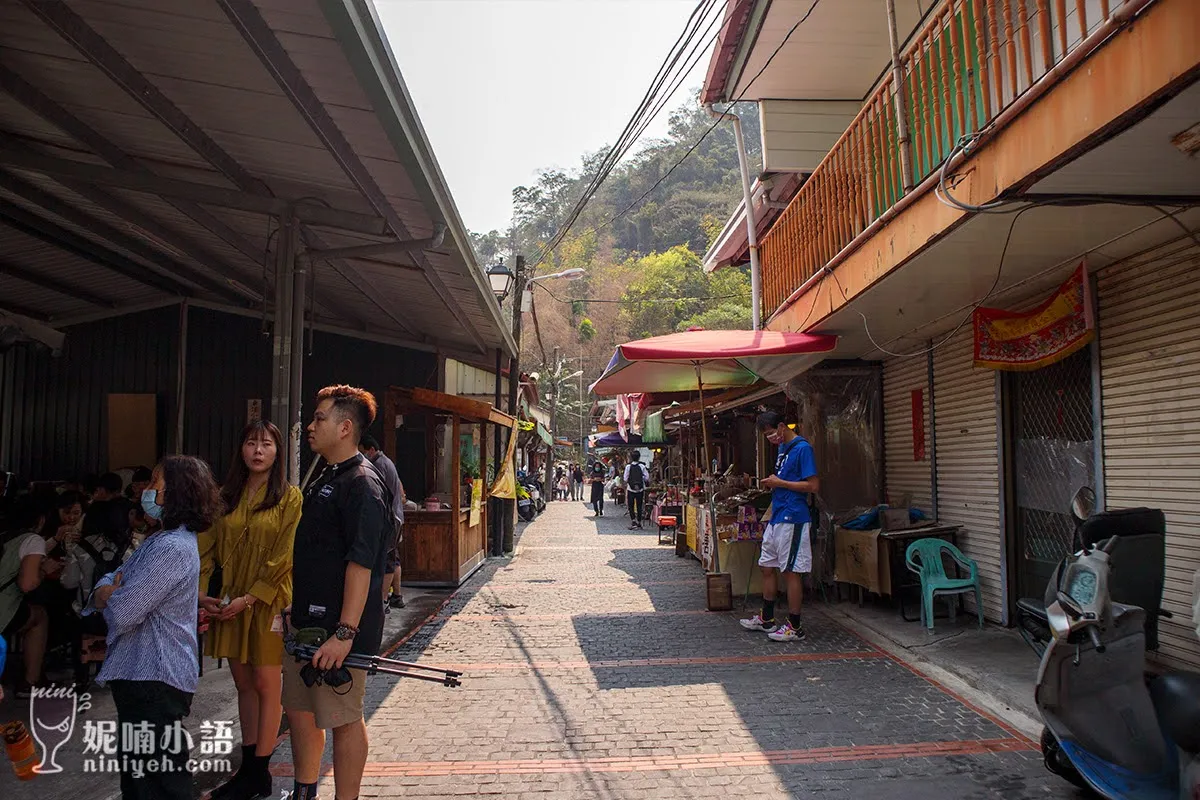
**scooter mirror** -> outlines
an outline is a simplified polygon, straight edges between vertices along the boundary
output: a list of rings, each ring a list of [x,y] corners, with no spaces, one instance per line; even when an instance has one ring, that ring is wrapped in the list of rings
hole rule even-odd
[[[1086,520],[1094,513],[1096,500],[1095,494],[1091,487],[1087,486],[1083,486],[1077,491],[1072,500],[1072,514],[1081,522]]]

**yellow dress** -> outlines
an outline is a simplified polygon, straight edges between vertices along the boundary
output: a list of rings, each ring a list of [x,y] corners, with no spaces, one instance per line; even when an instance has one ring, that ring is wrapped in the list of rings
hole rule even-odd
[[[197,537],[201,561],[200,592],[205,595],[212,572],[220,564],[223,568],[222,594],[232,599],[251,593],[257,600],[251,608],[226,621],[211,619],[205,643],[205,655],[257,666],[282,665],[283,649],[282,634],[271,630],[274,619],[292,599],[292,565],[294,537],[301,514],[303,495],[297,487],[289,486],[280,502],[267,511],[255,511],[267,492],[264,485],[251,496],[245,491],[235,509],[217,521],[213,528]]]

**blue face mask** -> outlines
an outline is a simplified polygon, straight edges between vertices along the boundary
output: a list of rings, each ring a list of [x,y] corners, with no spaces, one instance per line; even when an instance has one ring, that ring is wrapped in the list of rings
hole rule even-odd
[[[143,491],[141,498],[141,504],[144,511],[147,516],[155,520],[160,520],[163,513],[163,507],[157,503],[158,490],[152,489],[147,489]]]

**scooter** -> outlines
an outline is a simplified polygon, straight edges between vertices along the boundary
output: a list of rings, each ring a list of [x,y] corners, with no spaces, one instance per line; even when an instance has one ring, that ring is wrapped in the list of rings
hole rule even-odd
[[[1145,669],[1147,608],[1113,601],[1115,583],[1136,559],[1124,560],[1123,552],[1158,532],[1126,523],[1127,535],[1117,533],[1089,544],[1086,526],[1099,518],[1092,530],[1103,529],[1112,515],[1093,515],[1089,494],[1081,489],[1071,506],[1084,531],[1082,548],[1059,567],[1048,586],[1045,618],[1051,637],[1042,655],[1034,698],[1046,726],[1041,741],[1046,767],[1073,783],[1112,800],[1200,800],[1200,674],[1177,671],[1150,676]],[[1134,512],[1114,512],[1119,520],[1162,518],[1161,512],[1140,508]],[[1158,600],[1147,603],[1156,622]]]
[[[523,484],[518,484],[516,488],[518,510],[518,514],[522,520],[528,522],[533,520],[538,515],[529,493]]]

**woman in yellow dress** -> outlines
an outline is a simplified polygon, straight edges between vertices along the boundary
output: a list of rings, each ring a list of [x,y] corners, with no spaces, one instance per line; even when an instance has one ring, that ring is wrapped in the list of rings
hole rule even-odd
[[[281,698],[283,645],[280,613],[291,602],[293,542],[302,507],[302,493],[285,480],[282,434],[273,423],[256,420],[243,429],[240,449],[221,492],[226,514],[199,541],[201,560],[200,605],[212,616],[204,654],[228,660],[238,694],[243,759],[236,774],[212,794],[213,799],[234,800],[273,796],[269,766],[282,716]],[[220,589],[211,588],[216,597],[208,595],[214,571],[219,571]]]

